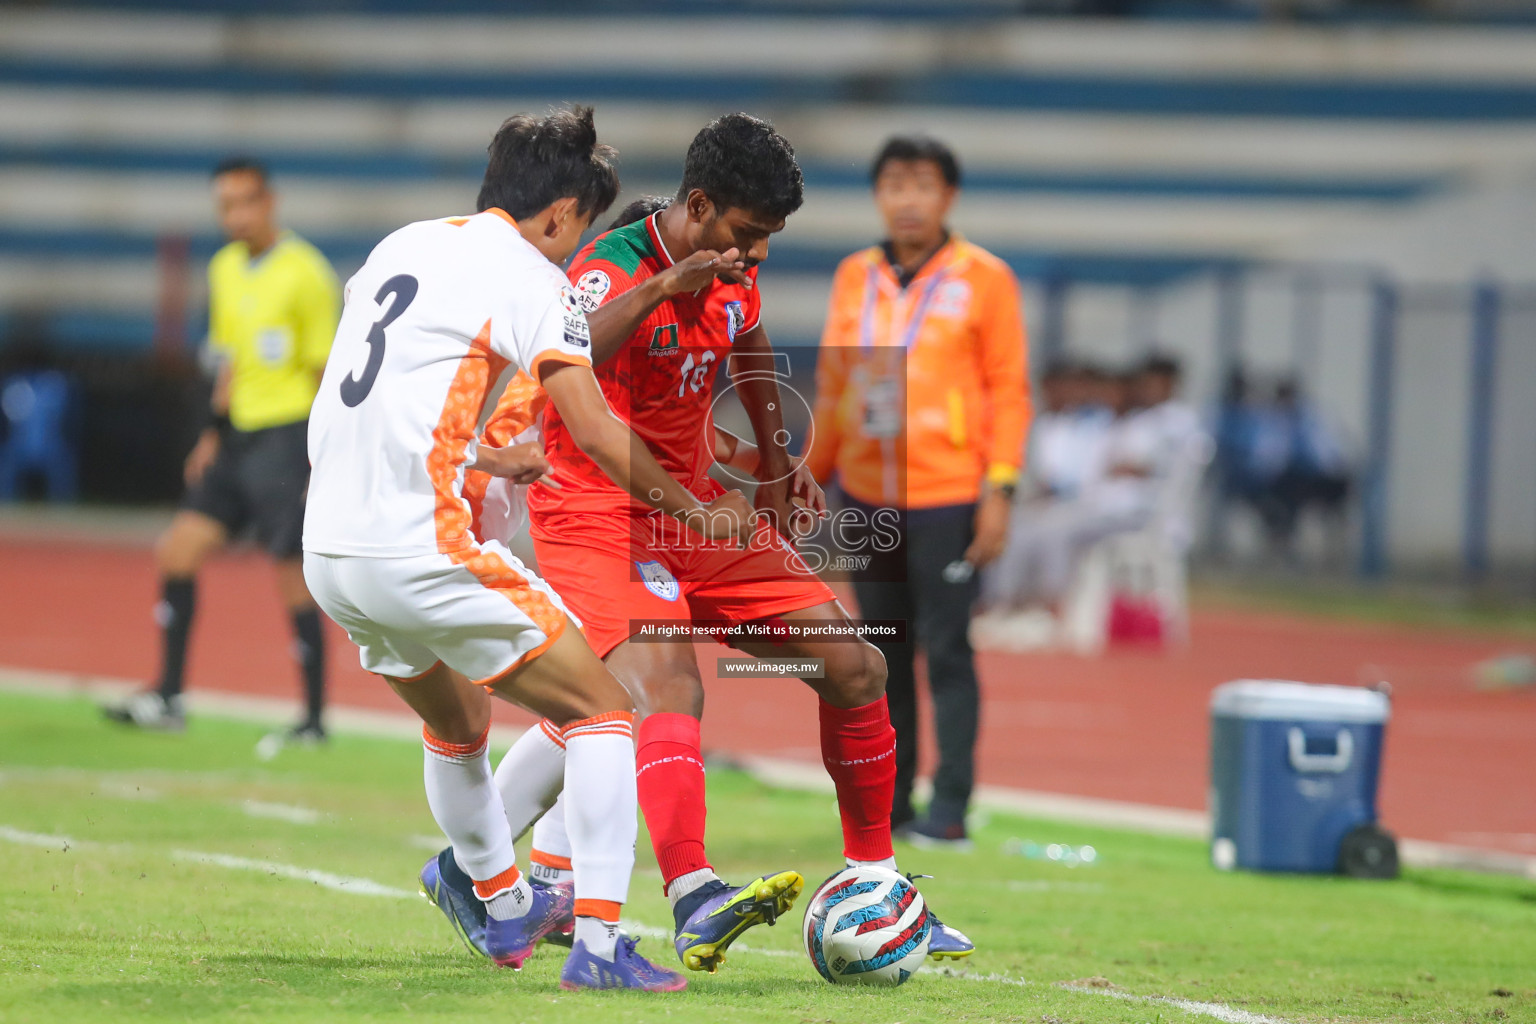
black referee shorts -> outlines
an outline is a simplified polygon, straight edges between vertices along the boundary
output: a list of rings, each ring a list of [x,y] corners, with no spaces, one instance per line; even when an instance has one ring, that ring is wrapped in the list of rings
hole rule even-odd
[[[250,531],[257,542],[276,559],[300,558],[306,495],[310,468],[307,450],[307,420],[290,424],[254,431],[226,430],[218,455],[199,483],[188,491],[181,506],[208,516],[223,524],[232,539]]]

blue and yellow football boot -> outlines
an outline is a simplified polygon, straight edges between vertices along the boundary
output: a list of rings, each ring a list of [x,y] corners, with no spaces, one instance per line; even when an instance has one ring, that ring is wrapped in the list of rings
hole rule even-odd
[[[929,958],[937,963],[947,959],[958,960],[967,957],[975,951],[975,945],[964,933],[943,923],[929,906],[928,911],[931,926],[929,952]]]
[[[719,880],[710,882],[679,900],[674,910],[676,928],[675,947],[680,960],[687,969],[714,973],[725,961],[725,951],[736,938],[749,928],[762,923],[772,924],[790,909],[803,888],[803,878],[798,872],[788,870],[762,876],[743,886],[733,887]]]
[[[960,930],[944,924],[924,898],[931,926],[929,952],[929,958],[937,963],[947,959],[956,960],[963,959],[975,952],[975,944]],[[904,875],[914,886],[919,878],[932,878],[933,876],[921,873],[909,872]]]

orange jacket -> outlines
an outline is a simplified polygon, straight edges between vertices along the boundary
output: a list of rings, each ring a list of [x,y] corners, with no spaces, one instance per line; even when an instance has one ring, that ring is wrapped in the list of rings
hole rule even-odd
[[[1017,481],[1030,415],[1026,374],[1027,352],[1017,279],[1002,260],[954,235],[903,290],[881,247],[868,248],[843,260],[836,273],[819,356],[812,436],[806,464],[821,482],[837,471],[844,492],[865,503],[918,508],[970,503],[979,497],[984,480],[996,485]]]

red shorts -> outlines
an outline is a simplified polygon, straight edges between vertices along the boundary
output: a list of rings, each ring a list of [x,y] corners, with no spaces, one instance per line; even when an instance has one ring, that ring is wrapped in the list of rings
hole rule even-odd
[[[764,525],[746,549],[710,542],[679,529],[676,521],[657,513],[650,515],[571,513],[539,517],[532,531],[539,572],[579,619],[591,648],[602,658],[634,633],[637,620],[752,622],[835,601],[837,596],[778,534]]]

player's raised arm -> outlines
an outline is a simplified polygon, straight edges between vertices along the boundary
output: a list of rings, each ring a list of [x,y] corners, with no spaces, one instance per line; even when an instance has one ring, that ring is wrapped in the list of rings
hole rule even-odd
[[[755,513],[740,491],[731,490],[706,506],[662,468],[637,435],[611,411],[590,367],[569,363],[553,363],[542,375],[541,383],[576,445],[611,479],[636,500],[663,511],[709,540],[734,540],[744,546],[755,525]]]
[[[733,247],[723,252],[702,250],[632,287],[625,289],[587,314],[591,332],[594,365],[599,365],[615,354],[656,308],[673,295],[698,290],[707,286],[719,276],[747,282],[739,251]]]

